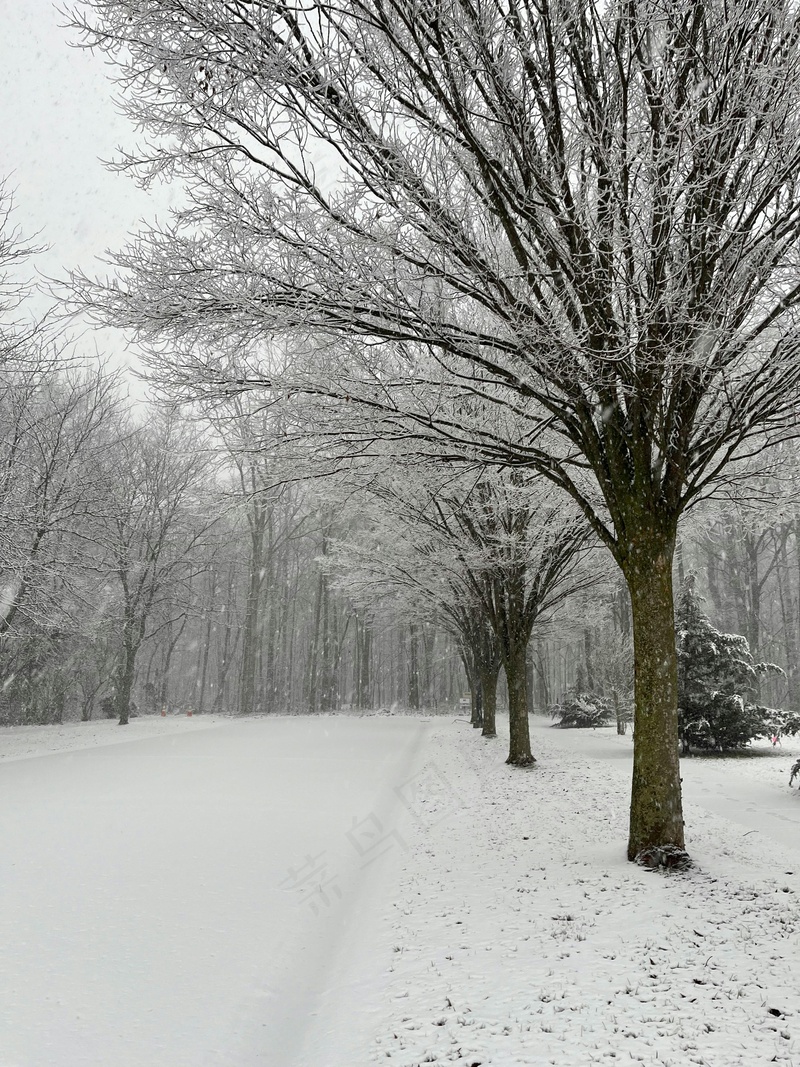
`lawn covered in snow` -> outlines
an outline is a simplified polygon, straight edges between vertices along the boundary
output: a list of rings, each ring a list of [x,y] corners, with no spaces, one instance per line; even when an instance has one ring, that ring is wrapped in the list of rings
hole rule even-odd
[[[533,720],[534,769],[506,768],[504,737],[487,743],[463,721],[344,716],[236,721],[205,718],[136,719],[126,729],[107,722],[0,730],[0,1067],[255,1067],[349,1067],[451,1063],[474,1066],[617,1063],[734,1065],[800,1062],[800,965],[798,951],[800,867],[800,794],[787,786],[796,745],[738,758],[683,760],[687,843],[696,865],[689,873],[650,873],[624,861],[632,741],[611,731],[559,731]]]
[[[562,731],[535,719],[531,739],[539,763],[528,772],[503,766],[504,741],[484,743],[462,724],[437,726],[436,761],[465,800],[460,815],[430,828],[403,873],[395,922],[394,1009],[372,1062],[402,1065],[449,1063],[503,1067],[532,1064],[587,1065],[599,1063],[746,1065],[800,1062],[800,908],[800,795],[787,784],[795,746],[759,746],[757,756],[682,760],[687,843],[696,865],[687,873],[651,873],[624,860],[632,742],[611,729]]]

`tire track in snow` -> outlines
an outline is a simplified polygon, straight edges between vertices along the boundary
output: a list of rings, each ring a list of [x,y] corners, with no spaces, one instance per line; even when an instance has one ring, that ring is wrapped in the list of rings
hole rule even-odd
[[[389,935],[383,912],[389,909],[396,894],[400,862],[399,848],[394,848],[362,867],[357,853],[348,853],[350,863],[345,877],[339,879],[341,898],[330,909],[310,918],[313,928],[313,952],[304,954],[302,967],[287,975],[279,994],[279,1018],[263,1033],[263,1059],[249,1061],[284,1067],[350,1067],[364,1061],[372,1035],[365,1033],[383,1003],[381,991],[386,982],[386,958],[390,952]],[[414,724],[413,735],[392,767],[392,775],[370,810],[385,831],[408,835],[409,819],[396,790],[412,777],[424,753],[425,742],[430,726],[426,721],[408,720]],[[303,941],[309,933],[308,918]]]

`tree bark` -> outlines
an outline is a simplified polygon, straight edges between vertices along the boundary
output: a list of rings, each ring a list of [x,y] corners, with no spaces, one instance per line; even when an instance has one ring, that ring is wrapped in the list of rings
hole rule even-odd
[[[515,641],[509,645],[503,658],[503,664],[507,677],[509,704],[509,730],[510,736],[509,753],[506,763],[516,766],[529,766],[537,762],[531,753],[527,693],[526,641]]]
[[[627,562],[625,568],[631,599],[635,665],[634,755],[628,857],[671,865],[675,849],[683,851],[684,840],[678,743],[677,677],[672,576],[674,538],[650,539]]]
[[[621,713],[618,690],[615,687],[612,691],[612,700],[615,712],[617,735],[624,735],[626,732],[627,725]]]
[[[497,657],[489,658],[484,656],[481,663],[480,680],[482,711],[482,736],[486,738],[496,738],[496,722],[497,688],[500,664]]]
[[[496,737],[497,684],[501,663],[500,651],[497,638],[492,627],[484,625],[476,636],[474,657],[476,681],[480,696],[480,721],[472,725],[482,727],[482,736],[488,738]]]
[[[135,671],[135,662],[138,648],[125,641],[122,651],[122,659],[117,673],[116,698],[116,709],[119,716],[118,725],[129,725],[131,695]]]
[[[584,630],[584,647],[585,661],[586,683],[586,691],[589,693],[594,693],[596,688],[592,641],[592,634],[590,628],[586,627]]]

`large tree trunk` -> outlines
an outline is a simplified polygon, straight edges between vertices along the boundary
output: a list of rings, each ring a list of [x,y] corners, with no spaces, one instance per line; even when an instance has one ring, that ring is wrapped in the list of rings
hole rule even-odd
[[[480,680],[482,711],[482,736],[488,738],[496,738],[496,722],[497,688],[500,665],[499,658],[483,656],[481,663]]]
[[[129,725],[131,697],[135,671],[135,662],[138,648],[125,642],[122,652],[122,659],[117,673],[116,698],[116,710],[119,717],[118,725]]]
[[[652,540],[625,563],[625,574],[630,590],[635,661],[634,756],[628,858],[666,865],[685,859],[678,743],[677,675],[672,578],[674,539]]]
[[[481,716],[482,736],[488,738],[496,738],[496,715],[498,678],[501,664],[500,652],[496,635],[489,626],[484,626],[481,633],[480,644],[476,651],[475,660],[481,699]]]
[[[506,763],[517,766],[529,766],[536,762],[531,752],[529,726],[527,690],[526,648],[527,642],[523,640],[512,640],[507,646],[503,661],[508,687],[509,709],[509,731],[510,735],[509,754]]]
[[[470,691],[471,713],[470,722],[473,728],[481,728],[483,721],[482,698],[479,665],[479,652],[475,646],[474,635],[469,635],[464,640],[461,650],[461,658]]]

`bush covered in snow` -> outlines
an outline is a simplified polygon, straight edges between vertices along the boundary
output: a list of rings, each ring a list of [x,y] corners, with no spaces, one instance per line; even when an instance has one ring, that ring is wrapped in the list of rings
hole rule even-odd
[[[576,693],[567,697],[562,703],[552,705],[549,709],[551,717],[558,720],[553,726],[560,728],[582,728],[604,726],[615,718],[615,712],[608,700],[596,694]]]
[[[754,663],[745,637],[716,630],[700,608],[701,600],[694,587],[694,579],[689,576],[682,586],[676,613],[678,664],[678,698],[681,745],[684,752],[694,749],[725,751],[743,747],[755,738],[791,732],[789,719],[780,712],[752,702],[751,698],[758,692],[758,679],[768,673],[781,671],[779,667],[766,663]]]

